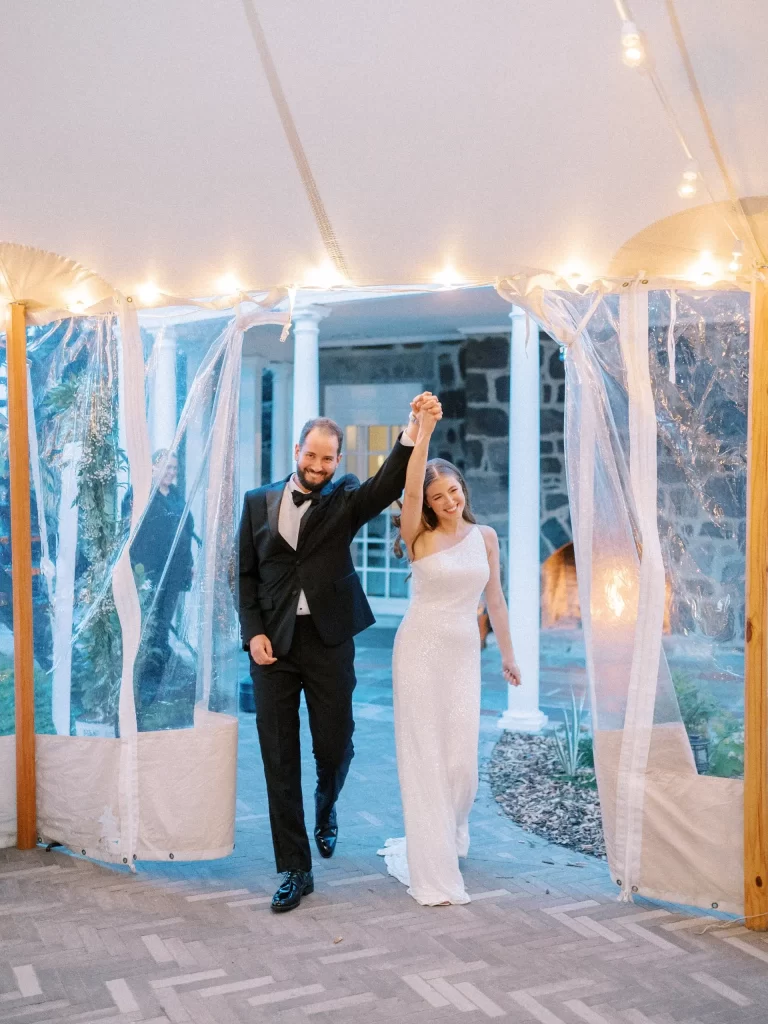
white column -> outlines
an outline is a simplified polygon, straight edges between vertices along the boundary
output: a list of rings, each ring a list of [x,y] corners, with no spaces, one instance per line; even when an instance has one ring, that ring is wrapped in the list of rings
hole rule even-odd
[[[293,421],[292,414],[292,395],[293,381],[291,363],[274,363],[269,366],[273,376],[271,442],[271,472],[272,480],[277,481],[287,476],[291,471],[293,461],[292,442]]]
[[[177,342],[173,330],[162,328],[155,341],[156,351],[151,423],[152,427],[151,434],[152,451],[171,447],[175,435],[177,423],[177,399],[176,376]]]
[[[534,733],[546,726],[547,717],[539,710],[540,559],[540,396],[539,329],[533,320],[529,321],[529,339],[526,347],[526,313],[514,306],[510,316],[512,323],[510,348],[509,482],[508,573],[509,610],[512,639],[522,678],[521,688],[508,687],[508,707],[499,720],[500,728],[512,731]]]
[[[292,446],[298,441],[301,430],[306,421],[319,415],[319,323],[331,311],[321,306],[310,306],[294,312],[293,321],[294,340],[293,413]]]
[[[77,472],[83,444],[68,442],[63,449],[57,544],[57,559],[53,608],[52,717],[57,735],[70,735],[72,651],[72,634],[74,615],[74,593],[78,522],[77,493],[78,489]]]
[[[190,415],[186,431],[185,471],[186,489],[186,498],[191,504],[191,510],[194,520],[196,534],[201,535],[203,519],[203,502],[204,484],[193,495],[193,487],[201,470],[208,428],[211,397],[206,391],[198,390],[190,410]],[[206,352],[207,341],[199,341],[195,344],[187,347],[185,394],[189,396],[192,390]],[[197,544],[192,549],[197,555]]]
[[[240,491],[241,499],[245,492],[261,485],[262,445],[262,380],[265,361],[261,356],[244,356],[242,361],[239,412],[239,461]]]

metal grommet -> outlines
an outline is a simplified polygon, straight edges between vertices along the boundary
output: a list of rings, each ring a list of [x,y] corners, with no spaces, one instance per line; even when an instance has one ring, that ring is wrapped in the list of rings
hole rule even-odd
[[[132,860],[135,862],[137,859],[137,855],[133,853]]]
[[[81,853],[84,856],[86,856],[86,850],[82,848]]]
[[[622,881],[619,879],[617,879],[616,883],[620,888],[622,885]]]
[[[714,909],[718,909],[719,905],[716,901],[711,904],[711,908]]]
[[[169,859],[173,860],[174,859],[174,855],[173,853],[169,853]]]
[[[632,886],[632,891],[633,893],[637,893],[638,891],[638,887],[636,886]]]
[[[630,282],[624,281],[622,287],[626,288],[627,287],[628,287]]]
[[[646,285],[650,282],[649,281],[648,279],[644,279],[640,282],[644,285]]]
[[[128,863],[128,858],[126,857],[123,858],[123,863],[126,864]]]
[[[128,303],[132,303],[133,301],[132,296],[128,296],[127,295],[126,300]]]

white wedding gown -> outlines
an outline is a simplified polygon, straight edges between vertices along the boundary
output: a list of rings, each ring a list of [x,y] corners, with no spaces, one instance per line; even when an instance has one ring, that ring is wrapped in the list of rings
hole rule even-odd
[[[393,661],[394,714],[397,762],[405,822],[406,839],[388,839],[382,851],[389,873],[408,886],[408,893],[421,905],[469,903],[458,860],[469,852],[468,817],[477,791],[480,700],[480,637],[477,618],[478,603],[490,576],[483,533],[474,525],[466,536],[452,547],[420,558],[412,564],[412,599],[395,639]]]

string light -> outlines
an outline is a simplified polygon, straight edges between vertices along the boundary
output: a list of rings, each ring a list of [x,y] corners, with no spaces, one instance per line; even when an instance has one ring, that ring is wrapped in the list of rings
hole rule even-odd
[[[678,195],[685,200],[696,195],[700,183],[712,203],[716,201],[704,176],[698,171],[684,131],[655,69],[653,59],[646,46],[646,40],[634,23],[626,0],[614,0],[622,25],[621,36],[624,63],[628,66],[645,70],[667,115],[673,130],[689,163],[677,188]],[[677,48],[685,66],[689,86],[697,100],[699,111],[721,174],[734,206],[740,209],[742,218],[754,240],[754,233],[737,197],[728,170],[722,157],[698,86],[672,0],[668,0],[667,7],[675,36]],[[722,216],[731,235],[735,233],[728,217]],[[730,265],[731,269],[740,262],[739,254],[734,251],[734,259]],[[706,270],[702,273],[710,280],[712,273]]]
[[[677,188],[677,192],[680,197],[685,199],[695,196],[698,190],[698,181],[699,175],[695,163],[690,162],[683,172],[681,181]]]
[[[331,262],[326,260],[323,264],[307,271],[304,277],[303,285],[306,287],[319,288],[325,290],[341,287],[350,284]]]
[[[451,289],[463,283],[463,278],[452,265],[446,265],[444,268],[433,276],[433,282],[440,285],[445,289]]]
[[[743,268],[742,264],[744,248],[743,242],[739,239],[736,239],[733,244],[732,254],[733,258],[729,265],[729,270],[735,273],[741,273]]]
[[[562,265],[557,271],[558,276],[566,280],[571,288],[576,289],[591,279],[591,270],[585,267],[578,257],[570,259],[568,263]]]
[[[90,303],[89,297],[81,292],[76,292],[70,294],[66,299],[66,308],[73,313],[78,314],[82,314]]]
[[[716,273],[717,269],[710,251],[704,250],[701,254],[699,263],[693,270],[692,276],[700,286],[707,286],[713,284],[716,279]]]
[[[622,59],[625,65],[631,68],[640,68],[646,63],[646,52],[640,32],[634,22],[625,19],[622,25],[621,35]]]
[[[220,294],[229,295],[243,292],[242,286],[235,273],[227,273],[218,279],[217,288]]]
[[[142,305],[149,306],[156,303],[161,294],[159,289],[153,282],[146,282],[137,289],[137,295]]]

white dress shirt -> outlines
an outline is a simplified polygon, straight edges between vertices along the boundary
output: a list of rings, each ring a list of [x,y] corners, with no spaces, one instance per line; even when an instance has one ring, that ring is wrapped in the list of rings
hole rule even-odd
[[[311,505],[311,501],[306,501],[300,506],[296,506],[292,497],[292,491],[302,491],[293,474],[284,489],[279,510],[278,531],[280,535],[294,550],[297,548],[301,519],[308,511]],[[299,599],[297,615],[309,615],[310,611],[304,591],[302,590]]]
[[[284,489],[279,510],[278,531],[281,537],[295,550],[297,550],[301,519],[308,511],[311,505],[309,500],[298,506],[293,502],[292,491],[304,492],[297,482],[294,473]],[[297,615],[302,616],[311,614],[304,590],[300,593],[297,611]],[[399,440],[405,447],[413,447],[415,443],[404,432]]]

